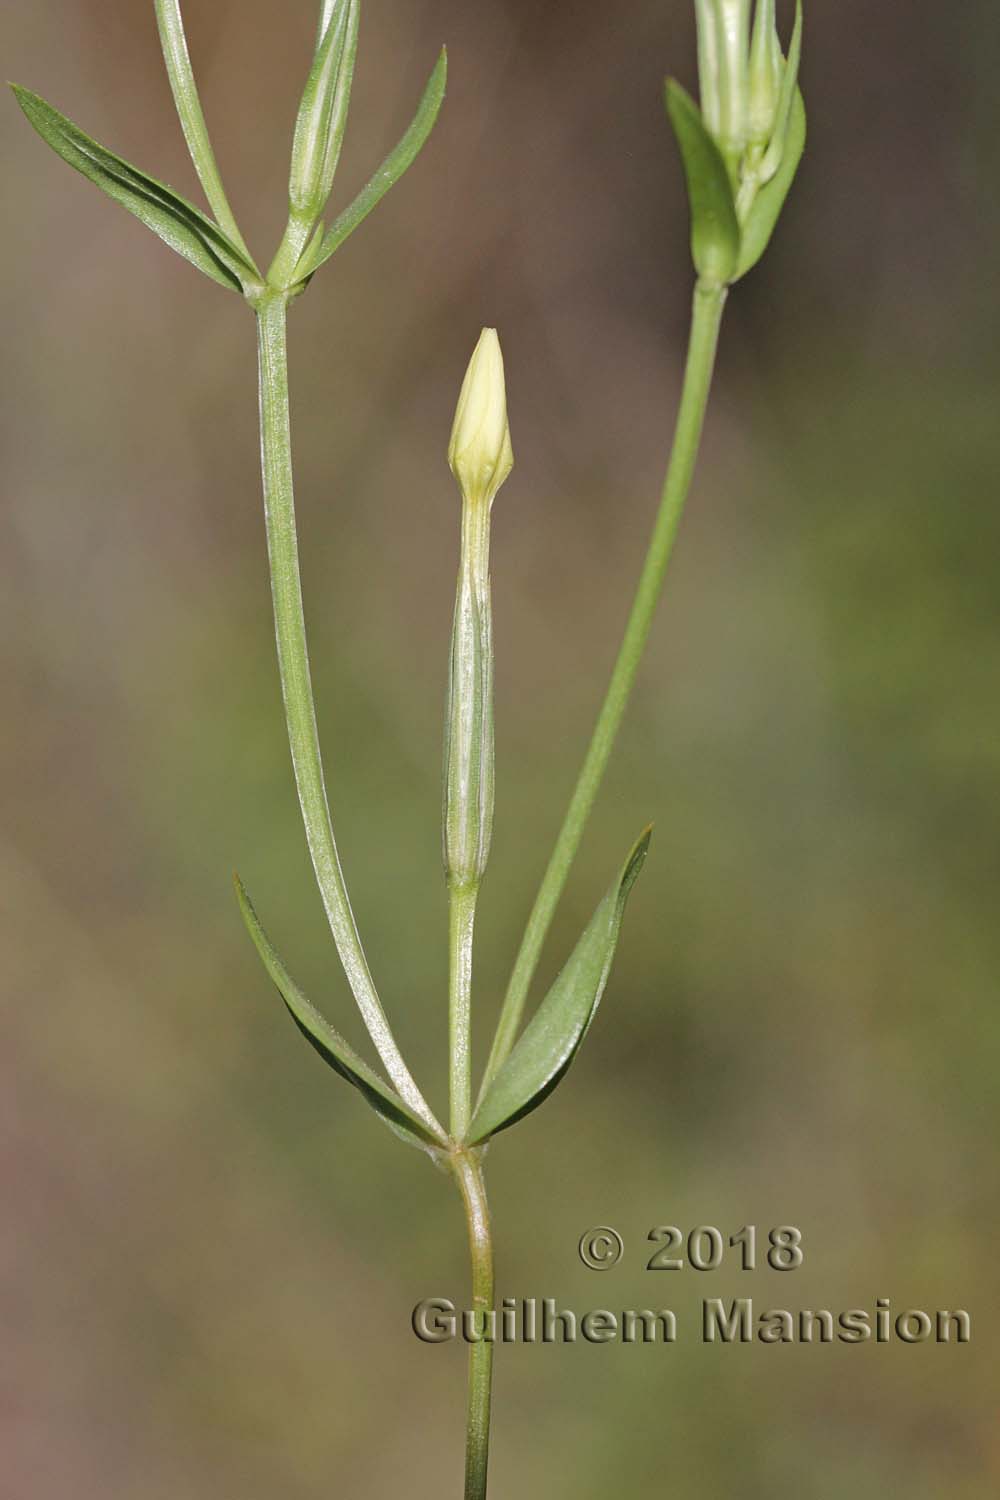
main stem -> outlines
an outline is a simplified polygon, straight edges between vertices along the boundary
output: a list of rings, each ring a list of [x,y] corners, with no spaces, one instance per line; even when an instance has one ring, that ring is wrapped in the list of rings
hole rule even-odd
[[[258,307],[261,442],[266,525],[279,666],[293,766],[310,855],[339,956],[370,1035],[399,1094],[437,1134],[443,1133],[405,1064],[393,1036],[372,979],[348,897],[330,817],[313,698],[303,609],[293,491],[286,339],[287,298],[275,292],[263,298]]]
[[[474,926],[479,885],[456,884],[451,885],[449,897],[449,1081],[451,1134],[455,1140],[462,1141],[468,1132],[472,1110],[471,1009],[471,986]]]
[[[697,284],[695,291],[684,384],[671,455],[658,514],[621,646],[579,778],[526,927],[509,984],[482,1088],[483,1094],[509,1054],[516,1040],[528,993],[547,934],[617,737],[647,639],[696,463],[714,368],[726,289]]]
[[[489,1448],[494,1340],[489,1336],[489,1315],[494,1305],[494,1269],[491,1226],[480,1155],[478,1151],[458,1151],[452,1158],[452,1164],[466,1212],[472,1267],[472,1304],[476,1319],[475,1332],[483,1335],[470,1343],[464,1500],[483,1500],[486,1495]]]

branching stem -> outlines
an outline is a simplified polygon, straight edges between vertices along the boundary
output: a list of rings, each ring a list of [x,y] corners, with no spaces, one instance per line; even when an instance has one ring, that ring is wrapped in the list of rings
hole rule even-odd
[[[726,290],[698,285],[695,291],[685,377],[672,450],[658,514],[617,660],[584,763],[529,919],[509,983],[481,1091],[481,1098],[508,1055],[516,1040],[531,982],[549,929],[617,737],[647,639],[693,475],[711,385]]]
[[[176,109],[194,165],[212,211],[220,228],[246,257],[250,265],[254,264],[228,201],[209,136],[194,76],[186,40],[179,0],[154,0],[163,53]]]
[[[279,665],[292,760],[310,854],[338,954],[368,1030],[390,1078],[402,1098],[430,1127],[443,1134],[400,1054],[372,979],[347,893],[329,811],[312,690],[301,589],[292,476],[286,337],[287,298],[274,292],[262,298],[258,306],[261,441],[266,525]]]

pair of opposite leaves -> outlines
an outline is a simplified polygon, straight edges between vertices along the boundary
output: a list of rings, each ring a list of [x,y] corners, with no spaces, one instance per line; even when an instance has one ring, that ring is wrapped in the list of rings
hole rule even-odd
[[[264,279],[250,257],[230,239],[215,222],[190,201],[100,145],[39,96],[15,84],[14,93],[29,122],[46,143],[67,162],[135,216],[189,262],[222,286],[248,296],[262,287]],[[447,71],[447,53],[442,50],[409,128],[363,189],[323,235],[316,235],[295,270],[295,287],[301,287],[356,229],[415,160],[433,128],[444,97]]]
[[[619,875],[602,900],[559,976],[480,1100],[464,1145],[477,1145],[528,1114],[545,1100],[568,1070],[592,1022],[608,981],[627,900],[644,862],[652,831],[647,829],[631,851]],[[333,1069],[355,1087],[398,1136],[433,1153],[450,1148],[447,1137],[435,1134],[350,1046],[309,1001],[296,984],[264,930],[242,882],[236,877],[236,889],[242,915],[265,967],[302,1034]]]
[[[806,134],[805,106],[797,82],[803,16],[799,0],[778,112],[783,148],[778,171],[758,194],[745,224],[739,225],[729,175],[718,146],[706,128],[700,110],[679,83],[667,81],[666,103],[684,163],[691,209],[693,258],[698,271],[723,284],[741,278],[758,262],[767,247],[803,154]],[[14,93],[33,128],[66,161],[142,221],[175,250],[219,284],[247,295],[262,284],[260,273],[248,255],[193,203],[100,145],[39,96],[15,84]],[[324,234],[317,233],[296,269],[296,286],[302,286],[347,239],[415,160],[432,130],[444,98],[448,58],[443,48],[409,128],[369,182]]]
[[[650,836],[647,831],[632,850],[621,873],[600,904],[563,970],[480,1102],[466,1144],[478,1144],[536,1108],[555,1087],[569,1067],[591,1023],[607,983],[627,899],[645,858]],[[39,96],[15,85],[16,99],[35,130],[63,159],[136,216],[171,247],[220,285],[247,294],[261,285],[260,273],[250,258],[197,206],[100,145]],[[397,1135],[434,1154],[449,1147],[350,1046],[305,997],[266,934],[242,883],[236,878],[237,894],[243,918],[267,971],[300,1030],[328,1064],[358,1090]],[[334,253],[412,163],[431,131],[443,99],[446,77],[446,54],[442,51],[409,129],[363,190],[306,253],[297,270],[297,285],[304,282]]]
[[[645,859],[650,837],[648,830],[633,848],[619,876],[604,897],[560,975],[477,1105],[466,1144],[479,1144],[539,1106],[566,1073],[594,1017],[608,979],[629,894]],[[66,161],[142,221],[175,250],[219,284],[247,295],[261,285],[260,273],[250,258],[201,210],[173,190],[106,150],[40,97],[16,86],[17,101],[40,136]],[[675,82],[667,86],[667,108],[681,149],[691,202],[693,250],[699,272],[706,255],[717,266],[720,250],[731,280],[746,273],[763,254],[798,166],[805,140],[805,110],[796,87],[787,126],[785,150],[778,173],[760,194],[746,226],[739,228],[726,166],[693,101]],[[242,915],[263,963],[299,1029],[329,1065],[359,1091],[396,1134],[433,1154],[449,1147],[351,1047],[302,994],[267,935],[241,882],[235,881]],[[296,268],[296,285],[303,285],[340,246],[410,166],[431,132],[444,96],[447,61],[442,51],[409,129],[366,186],[323,236],[317,235]]]

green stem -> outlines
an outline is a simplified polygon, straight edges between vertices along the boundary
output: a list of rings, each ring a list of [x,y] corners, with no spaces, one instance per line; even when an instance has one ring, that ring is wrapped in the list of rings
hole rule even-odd
[[[156,13],[164,58],[177,112],[194,166],[218,225],[254,267],[253,262],[228,201],[208,133],[194,77],[185,35],[179,0],[155,0]]]
[[[279,666],[293,766],[310,855],[339,956],[371,1038],[399,1094],[428,1125],[442,1133],[397,1047],[372,979],[348,897],[330,817],[311,684],[300,579],[292,475],[286,337],[287,299],[279,294],[262,298],[257,308],[259,342],[260,412],[265,511]]]
[[[474,927],[479,886],[452,883],[449,892],[449,1076],[451,1135],[459,1142],[467,1135],[472,1113],[471,1054],[471,985]]]
[[[267,273],[267,281],[272,287],[282,290],[289,290],[299,261],[308,247],[315,228],[314,219],[291,212],[280,244]]]
[[[472,1270],[473,1309],[477,1316],[477,1331],[487,1332],[488,1316],[494,1305],[494,1270],[491,1225],[479,1152],[457,1152],[452,1159],[453,1170],[464,1202],[468,1228]],[[489,1450],[494,1340],[483,1336],[470,1344],[464,1500],[485,1500]]]
[[[695,292],[685,377],[672,450],[658,514],[617,660],[578,781],[532,910],[510,980],[482,1087],[483,1094],[514,1046],[528,993],[546,936],[603,777],[624,714],[646,642],[695,467],[713,373],[726,289],[697,285]]]

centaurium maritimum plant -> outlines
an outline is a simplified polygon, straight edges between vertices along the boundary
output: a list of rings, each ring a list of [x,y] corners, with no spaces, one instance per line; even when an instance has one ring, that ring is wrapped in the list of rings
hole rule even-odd
[[[327,224],[326,218],[347,120],[358,39],[360,0],[322,0],[315,50],[294,129],[286,230],[266,273],[254,261],[232,213],[213,153],[193,76],[178,0],[153,0],[177,113],[212,216],[99,145],[38,96],[16,87],[18,101],[33,127],[54,150],[217,283],[244,296],[257,320],[263,487],[278,658],[293,767],[312,864],[340,960],[386,1077],[361,1058],[303,995],[262,927],[241,881],[235,882],[242,916],[267,971],[304,1037],[403,1140],[420,1148],[455,1179],[464,1204],[471,1249],[474,1308],[484,1316],[495,1304],[492,1240],[482,1161],[489,1140],[536,1108],[564,1076],[592,1021],[608,979],[628,895],[646,856],[649,831],[635,844],[549,992],[522,1031],[524,1010],[543,945],[617,736],[658,600],[698,453],[727,290],[761,259],[801,160],[806,116],[798,83],[803,17],[798,3],[787,57],[778,36],[774,0],[696,0],[700,108],[674,80],[666,85],[666,107],[680,147],[687,182],[696,283],[684,385],[663,494],[622,643],[576,786],[523,935],[478,1094],[473,1093],[470,1025],[474,915],[491,842],[494,794],[492,634],[489,561],[491,507],[513,464],[501,348],[494,329],[483,330],[462,386],[447,457],[462,497],[460,561],[451,650],[445,738],[443,849],[449,905],[449,1124],[439,1123],[399,1051],[371,974],[347,893],[329,810],[312,693],[301,592],[293,494],[286,350],[286,314],[320,269],[414,161],[433,128],[445,91],[446,57],[442,50],[409,129],[359,194]],[[494,1343],[485,1337],[470,1345],[465,1500],[481,1500],[486,1491]]]

